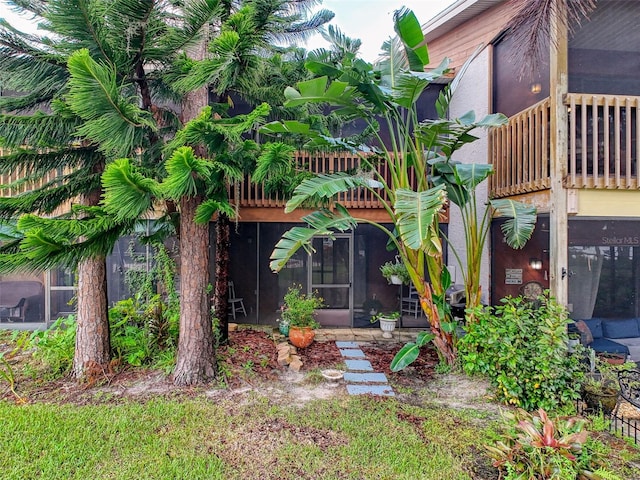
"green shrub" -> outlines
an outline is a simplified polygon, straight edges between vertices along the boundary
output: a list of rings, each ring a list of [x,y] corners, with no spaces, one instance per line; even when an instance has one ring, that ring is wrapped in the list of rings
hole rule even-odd
[[[61,377],[71,370],[73,362],[75,346],[76,322],[75,314],[67,317],[58,318],[49,329],[42,331],[34,331],[25,347],[34,348],[33,356],[44,364],[49,370],[50,376],[53,378]]]
[[[114,357],[122,359],[126,363],[133,366],[140,366],[151,365],[161,360],[164,369],[168,368],[165,361],[173,355],[166,355],[166,350],[174,350],[177,343],[179,312],[179,306],[177,302],[164,302],[159,295],[155,295],[146,303],[141,303],[136,299],[127,299],[117,302],[109,311],[111,344]]]
[[[506,403],[518,406],[530,411],[540,408],[553,410],[578,398],[580,385],[583,375],[578,355],[568,353],[567,311],[554,300],[545,295],[532,302],[519,297],[515,298],[509,297],[502,300],[502,305],[476,309],[474,313],[476,321],[467,325],[467,334],[459,340],[459,349],[462,366],[467,373],[485,375],[496,388],[498,398]]]
[[[303,293],[301,285],[292,285],[288,290],[284,297],[284,305],[281,313],[282,319],[288,322],[290,326],[318,328],[319,324],[315,319],[315,311],[323,306],[323,299],[317,296],[317,292],[307,294]]]
[[[605,457],[602,453],[602,444],[589,438],[589,431],[585,428],[586,420],[578,417],[559,417],[553,421],[542,408],[534,415],[519,409],[514,413],[503,413],[508,423],[506,428],[494,444],[485,446],[489,454],[494,460],[494,465],[506,473],[505,480],[553,479],[599,478],[620,478],[606,470]]]

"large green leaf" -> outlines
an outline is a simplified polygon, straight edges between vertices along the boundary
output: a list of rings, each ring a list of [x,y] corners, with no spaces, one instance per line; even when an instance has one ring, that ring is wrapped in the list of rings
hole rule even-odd
[[[329,84],[328,77],[324,76],[297,83],[298,91],[292,87],[285,88],[285,95],[286,99],[285,106],[290,107],[302,105],[308,103],[327,103],[331,105],[348,107],[353,105],[354,101],[354,96],[358,91],[346,82],[335,80]]]
[[[413,12],[407,8],[403,8],[394,12],[394,28],[396,32],[405,45],[407,50],[407,58],[409,61],[410,69],[414,71],[423,71],[425,65],[429,64],[429,58],[428,51],[421,26]]]
[[[434,184],[438,185],[442,184],[446,186],[448,198],[455,204],[461,207],[465,205],[474,194],[475,188],[494,172],[492,165],[486,164],[478,164],[474,163],[464,164],[456,162],[441,162],[434,165],[434,170],[441,174],[433,179]]]
[[[401,239],[408,248],[415,250],[425,250],[430,251],[433,246],[434,235],[439,235],[434,228],[434,218],[443,208],[447,199],[445,187],[438,186],[422,192],[416,192],[406,189],[400,189],[396,191],[396,199],[394,207],[397,218],[397,226]]]
[[[457,183],[469,190],[473,190],[493,173],[493,166],[489,164],[468,163],[458,163],[454,165],[454,170],[456,177]]]
[[[266,124],[261,127],[259,132],[269,134],[280,134],[284,133],[293,134],[300,134],[307,135],[311,133],[310,126],[309,124],[293,120],[286,120],[284,121],[274,121]]]
[[[103,205],[106,211],[115,217],[119,221],[127,219],[135,219],[151,208],[154,198],[160,195],[159,185],[152,179],[146,178],[134,168],[129,159],[118,159],[107,166],[102,176],[103,194]]]
[[[425,88],[429,85],[429,82],[416,76],[406,74],[398,75],[398,80],[392,91],[394,101],[403,107],[410,108],[417,102]]]
[[[289,213],[306,203],[312,202],[314,203],[334,197],[338,193],[345,192],[356,187],[370,188],[370,180],[364,177],[356,175],[352,175],[342,172],[338,172],[330,174],[321,174],[303,181],[295,190],[293,197],[286,203],[285,212]]]
[[[435,338],[434,334],[428,331],[424,331],[419,333],[418,333],[415,344],[416,343],[418,347],[422,347]]]
[[[390,370],[393,372],[397,372],[405,368],[412,363],[418,358],[420,351],[420,347],[413,342],[409,342],[402,347],[394,357],[390,365]]]
[[[490,204],[500,216],[510,218],[502,224],[501,229],[505,236],[508,245],[515,249],[519,249],[523,247],[530,238],[535,227],[537,215],[535,206],[508,199],[498,199],[496,200],[491,200]]]
[[[321,235],[332,235],[335,230],[345,231],[356,227],[357,223],[344,207],[337,205],[335,212],[324,210],[314,212],[302,218],[308,225],[308,227],[295,227],[284,233],[272,252],[270,265],[271,271],[278,272],[285,266],[288,261],[300,248],[304,248],[309,254],[312,250],[311,241],[314,236]]]

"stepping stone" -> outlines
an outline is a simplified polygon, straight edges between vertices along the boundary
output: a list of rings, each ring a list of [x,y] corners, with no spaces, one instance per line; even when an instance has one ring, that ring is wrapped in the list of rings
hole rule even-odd
[[[340,349],[340,352],[343,357],[352,358],[365,358],[365,354],[359,349]]]
[[[363,371],[373,371],[373,368],[371,364],[368,360],[352,360],[348,359],[344,361],[348,370]]]
[[[344,375],[344,381],[348,383],[387,383],[387,379],[384,373],[362,373],[346,372]]]
[[[348,394],[353,395],[359,395],[368,394],[382,396],[395,396],[393,389],[388,385],[359,385],[347,384],[347,390]]]
[[[336,341],[335,343],[338,348],[341,349],[348,349],[359,348],[359,344],[355,342],[343,341]]]

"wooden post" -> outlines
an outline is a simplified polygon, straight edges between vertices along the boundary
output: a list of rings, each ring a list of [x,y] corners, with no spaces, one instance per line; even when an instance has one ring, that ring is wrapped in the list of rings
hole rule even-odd
[[[563,180],[567,173],[568,151],[568,111],[564,103],[565,97],[568,92],[568,39],[566,19],[566,5],[565,0],[556,0],[558,8],[553,10],[551,21],[550,60],[550,136],[551,146],[550,153],[551,177],[550,236],[550,287],[551,293],[561,304],[568,305],[568,231],[567,192],[563,186]]]

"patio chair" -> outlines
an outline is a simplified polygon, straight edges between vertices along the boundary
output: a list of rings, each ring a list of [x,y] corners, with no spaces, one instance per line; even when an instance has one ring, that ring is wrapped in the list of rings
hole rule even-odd
[[[413,315],[416,319],[420,311],[421,313],[421,308],[419,298],[416,290],[414,286],[410,284],[408,296],[402,298],[402,314],[406,314]]]
[[[623,370],[618,372],[618,380],[620,388],[620,392],[619,396],[626,401],[637,408],[640,408],[640,370]],[[614,415],[616,414],[619,407],[619,401],[614,411]]]
[[[235,322],[236,318],[236,312],[242,312],[246,318],[247,314],[245,308],[242,297],[236,297],[235,289],[233,281],[228,281],[228,303],[230,308],[230,312]]]

